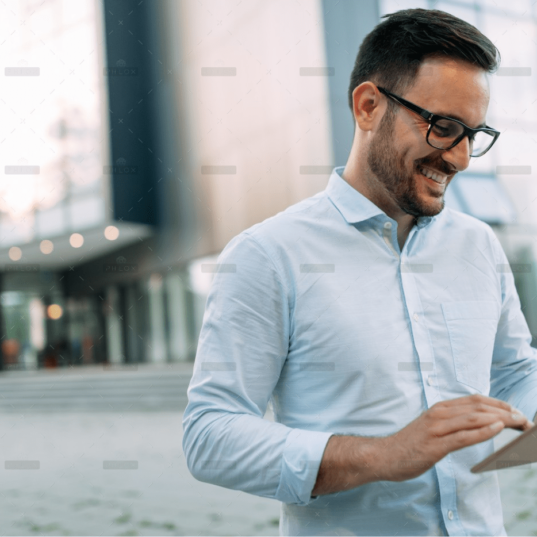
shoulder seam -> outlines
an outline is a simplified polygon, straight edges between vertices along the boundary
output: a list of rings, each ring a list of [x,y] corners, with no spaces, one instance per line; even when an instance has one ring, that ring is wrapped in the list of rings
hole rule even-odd
[[[285,290],[288,297],[291,297],[291,293],[290,290],[284,281],[280,274],[278,267],[272,258],[260,242],[251,234],[247,231],[243,231],[244,235],[252,240],[256,245],[269,260],[272,264],[276,274],[278,280],[283,289]],[[293,308],[294,306],[294,299],[293,301]]]

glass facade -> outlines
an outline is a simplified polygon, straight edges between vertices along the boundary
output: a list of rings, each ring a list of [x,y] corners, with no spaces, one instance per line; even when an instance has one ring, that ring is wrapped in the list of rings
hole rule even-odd
[[[117,221],[112,207],[110,145],[111,114],[107,92],[108,76],[103,4],[100,0],[52,0],[44,2],[13,0],[0,19],[0,56],[5,67],[1,99],[2,119],[0,126],[1,161],[0,188],[0,325],[3,334],[0,365],[7,369],[25,369],[98,364],[179,361],[193,358],[189,305],[189,286],[182,267],[159,266],[158,252],[144,243],[156,233],[152,227]],[[125,256],[122,250],[134,244],[143,246]],[[146,252],[154,252],[153,257],[142,266]],[[125,177],[127,187],[132,179]]]
[[[3,172],[0,176],[0,321],[9,340],[17,341],[5,349],[6,362],[23,367],[111,362],[175,361],[193,358],[212,274],[203,270],[203,265],[216,261],[218,251],[241,230],[324,188],[325,173],[306,174],[302,169],[330,169],[346,157],[350,122],[345,92],[356,48],[372,25],[361,19],[362,28],[343,29],[346,17],[337,18],[328,1],[319,3],[327,34],[308,35],[311,42],[293,61],[288,93],[257,84],[258,75],[249,69],[250,55],[244,48],[229,54],[247,78],[205,76],[207,69],[220,68],[226,63],[212,55],[212,35],[203,50],[194,46],[203,36],[206,22],[200,5],[169,4],[170,31],[161,20],[154,23],[173,54],[162,62],[166,92],[183,112],[179,139],[159,117],[151,127],[161,140],[177,139],[176,145],[169,143],[172,159],[161,154],[159,145],[147,148],[157,156],[168,175],[154,179],[156,184],[185,185],[182,195],[170,190],[163,197],[178,216],[186,206],[196,207],[197,229],[178,219],[177,229],[157,230],[112,220],[109,130],[115,125],[107,95],[106,57],[114,58],[114,42],[105,40],[103,4],[97,0],[61,1],[18,0],[0,21],[0,54],[5,65],[0,137]],[[512,2],[500,8],[494,1],[424,1],[379,0],[380,15],[406,8],[437,8],[453,13],[481,29],[501,49],[501,69],[490,77],[491,93],[487,122],[503,133],[493,149],[483,157],[473,159],[468,170],[457,177],[446,193],[447,204],[493,225],[512,262],[536,258],[532,231],[537,228],[537,211],[532,210],[537,191],[533,177],[537,124],[535,80],[537,9],[529,2]],[[260,173],[260,161],[233,140],[232,153],[220,151],[229,141],[229,131],[215,121],[214,113],[197,104],[201,95],[206,103],[220,98],[236,137],[257,143],[255,153],[278,166]],[[534,270],[515,274],[521,289],[532,289],[537,280]],[[256,89],[238,106],[233,84],[248,84]],[[520,293],[532,331],[537,335],[537,320],[526,294]],[[268,28],[254,37],[238,23],[245,40],[273,42]],[[295,95],[305,95],[313,116],[298,113]],[[106,225],[116,224],[120,235],[115,243],[102,236]],[[269,45],[259,48],[268,65],[280,58]],[[273,126],[253,133],[251,118],[255,111],[263,110],[256,123]],[[335,31],[352,34],[353,43],[327,39]],[[234,169],[230,176],[205,173],[220,164]],[[165,246],[144,242],[146,238],[166,232]],[[329,76],[302,76],[326,63]],[[189,31],[177,37],[176,25],[189,23]],[[143,72],[122,82],[135,85]],[[50,314],[53,304],[62,309],[58,318]],[[167,121],[179,112],[168,113],[167,103],[163,108]],[[173,72],[171,59],[183,68]],[[81,239],[82,247],[74,247],[74,238]],[[128,189],[132,178],[121,178]],[[119,251],[138,243],[138,249]],[[267,8],[276,18],[279,9]],[[182,159],[180,147],[189,155]],[[191,203],[183,194],[192,193]]]
[[[103,137],[101,81],[98,76],[99,50],[98,28],[99,4],[93,0],[81,0],[74,3],[67,0],[51,0],[41,4],[32,0],[22,0],[11,3],[10,17],[3,16],[0,21],[0,34],[2,63],[5,67],[1,106],[3,120],[0,125],[2,173],[0,177],[0,248],[42,239],[47,239],[98,225],[105,221],[106,185],[102,178],[103,147],[106,151],[106,141]]]

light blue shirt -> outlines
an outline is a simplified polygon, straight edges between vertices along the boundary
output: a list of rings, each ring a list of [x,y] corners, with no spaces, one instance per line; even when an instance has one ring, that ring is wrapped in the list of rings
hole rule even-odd
[[[220,255],[205,310],[183,424],[183,447],[189,470],[198,480],[281,501],[280,535],[505,535],[497,471],[473,474],[469,469],[494,451],[493,439],[451,453],[419,477],[401,482],[378,481],[347,491],[311,498],[311,494],[328,439],[333,433],[383,437],[397,432],[438,402],[477,393],[507,401],[532,420],[537,410],[537,359],[504,251],[489,225],[447,207],[435,217],[421,217],[411,231],[401,252],[397,239],[397,223],[342,178],[343,166],[334,170],[325,190],[248,229],[232,239]],[[270,401],[276,422],[263,418]]]

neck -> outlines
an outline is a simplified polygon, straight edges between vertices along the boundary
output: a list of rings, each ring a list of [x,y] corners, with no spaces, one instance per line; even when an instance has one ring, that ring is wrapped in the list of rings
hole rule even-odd
[[[368,199],[383,211],[391,218],[397,222],[398,236],[398,240],[401,250],[410,232],[416,221],[415,217],[402,211],[398,205],[390,199],[387,199],[386,194],[380,187],[376,189],[371,186],[372,182],[367,182],[364,172],[358,169],[357,163],[359,160],[351,152],[342,176],[345,181]]]

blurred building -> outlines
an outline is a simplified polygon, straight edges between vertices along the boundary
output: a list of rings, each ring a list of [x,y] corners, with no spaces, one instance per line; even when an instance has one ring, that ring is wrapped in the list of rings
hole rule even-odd
[[[451,184],[447,203],[492,224],[513,263],[517,284],[532,333],[537,334],[535,250],[537,223],[532,204],[537,192],[531,171],[537,132],[535,101],[535,41],[537,8],[520,0],[500,9],[487,0],[442,2],[390,0],[305,0],[298,3],[254,0],[240,3],[157,0],[135,4],[126,0],[17,0],[0,20],[4,74],[0,136],[4,172],[0,181],[0,320],[3,336],[0,348],[4,367],[51,367],[80,364],[184,361],[193,359],[216,257],[230,239],[248,227],[325,188],[333,166],[345,164],[352,142],[353,122],[346,96],[350,74],[361,40],[379,21],[380,15],[408,7],[434,7],[453,13],[479,27],[501,49],[503,70],[492,78],[488,123],[503,132],[493,151],[477,160]],[[513,30],[505,32],[507,18],[513,19]]]

